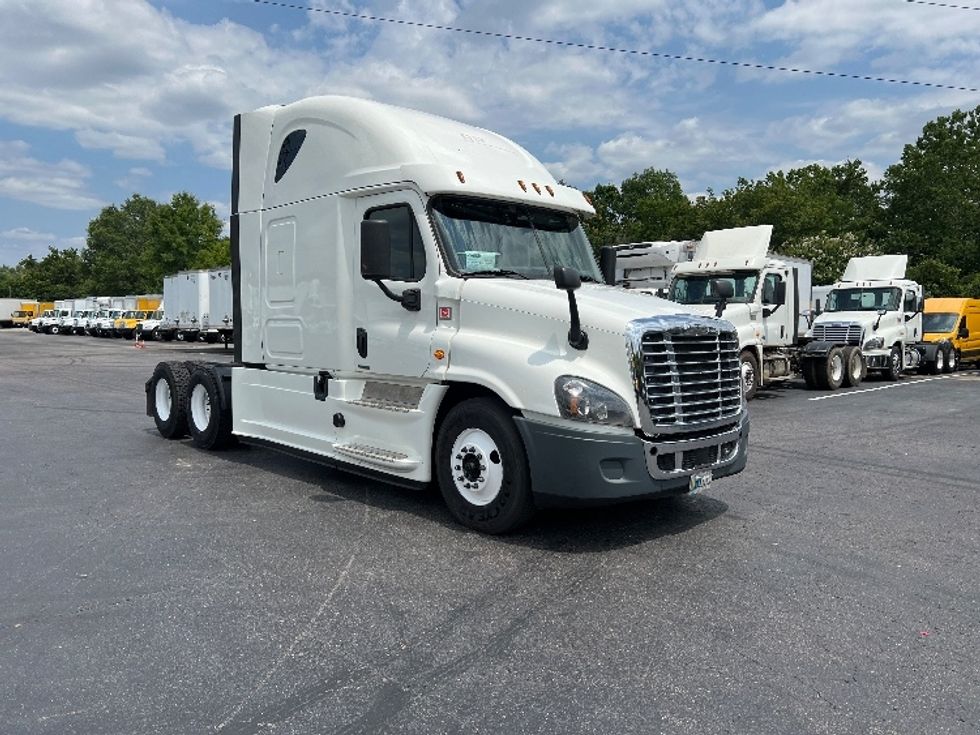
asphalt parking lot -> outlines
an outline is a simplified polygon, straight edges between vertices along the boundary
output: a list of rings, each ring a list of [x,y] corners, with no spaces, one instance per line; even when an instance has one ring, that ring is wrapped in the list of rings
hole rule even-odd
[[[3,733],[897,733],[971,733],[980,729],[980,374],[969,371],[938,379],[866,383],[859,392],[810,393],[794,382],[753,401],[749,467],[737,477],[714,483],[706,495],[593,510],[547,512],[516,536],[490,539],[455,525],[436,494],[402,490],[252,447],[211,454],[160,438],[144,410],[143,383],[161,359],[231,359],[219,346],[152,343],[140,351],[129,342],[4,331],[0,335],[0,727]]]

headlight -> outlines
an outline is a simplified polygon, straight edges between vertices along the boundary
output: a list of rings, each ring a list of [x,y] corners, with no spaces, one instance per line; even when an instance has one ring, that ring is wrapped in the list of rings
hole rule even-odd
[[[629,427],[633,427],[633,418],[629,407],[623,399],[607,388],[591,381],[571,376],[560,376],[555,383],[555,393],[560,415],[565,418],[597,424]]]
[[[871,350],[882,349],[884,345],[884,338],[879,336],[871,339],[864,344],[863,349],[865,351]]]

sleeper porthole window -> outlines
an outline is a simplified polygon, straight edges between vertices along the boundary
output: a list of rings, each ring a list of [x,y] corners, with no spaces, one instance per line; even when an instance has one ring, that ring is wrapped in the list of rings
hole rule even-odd
[[[292,164],[298,154],[306,136],[306,131],[301,129],[294,131],[286,136],[281,145],[278,156],[274,182],[278,183],[283,177]]]

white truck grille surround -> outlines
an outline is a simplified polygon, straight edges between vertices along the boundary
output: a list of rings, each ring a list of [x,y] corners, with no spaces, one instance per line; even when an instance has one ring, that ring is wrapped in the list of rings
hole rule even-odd
[[[813,340],[832,342],[853,345],[861,345],[861,325],[856,323],[840,322],[829,322],[814,325],[812,330]]]
[[[733,326],[728,322],[696,316],[677,315],[638,320],[630,324],[629,335],[632,367],[643,429],[650,434],[689,431],[730,423],[738,418],[742,410],[742,403],[738,338]]]

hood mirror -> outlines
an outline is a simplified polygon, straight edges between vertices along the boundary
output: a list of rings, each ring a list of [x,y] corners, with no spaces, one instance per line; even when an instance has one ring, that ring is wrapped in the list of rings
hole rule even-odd
[[[569,345],[576,350],[584,350],[588,348],[588,336],[581,328],[580,320],[574,291],[581,286],[581,275],[574,269],[555,265],[553,273],[556,288],[567,291],[570,314],[570,328],[568,334]]]
[[[600,267],[602,274],[604,283],[611,286],[616,286],[616,267],[617,255],[615,247],[610,246],[603,246],[600,251]]]

